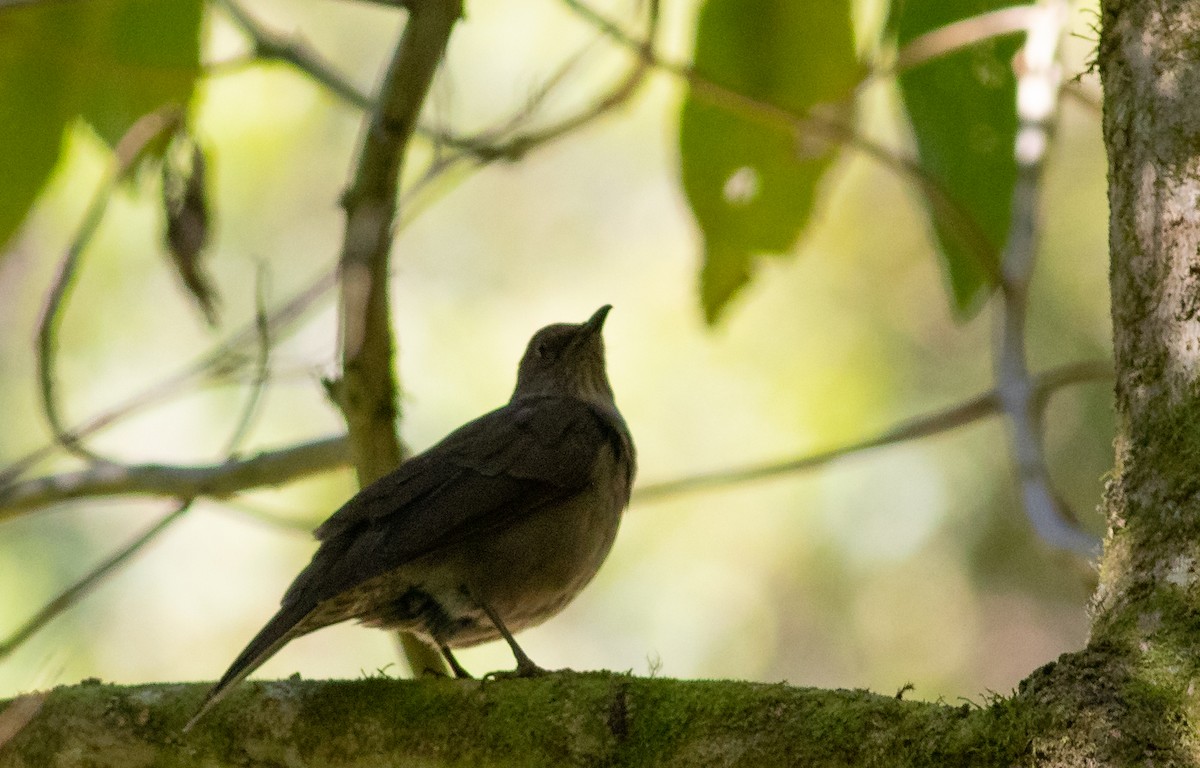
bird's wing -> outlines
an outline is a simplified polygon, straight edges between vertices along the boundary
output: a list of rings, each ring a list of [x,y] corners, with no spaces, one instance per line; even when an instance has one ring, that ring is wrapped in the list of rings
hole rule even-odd
[[[363,489],[317,529],[316,535],[322,542],[310,565],[299,575],[282,600],[285,606],[292,602],[315,603],[430,552],[479,533],[539,507],[579,492],[589,483],[596,456],[604,444],[622,445],[612,425],[585,402],[566,398],[543,397],[518,400],[466,424],[427,451],[407,461],[395,471]]]

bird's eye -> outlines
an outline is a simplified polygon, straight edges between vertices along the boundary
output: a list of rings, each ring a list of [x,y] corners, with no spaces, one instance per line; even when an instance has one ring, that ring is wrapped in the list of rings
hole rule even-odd
[[[543,341],[536,344],[534,349],[535,353],[539,359],[548,359],[550,352],[549,345],[544,341]]]

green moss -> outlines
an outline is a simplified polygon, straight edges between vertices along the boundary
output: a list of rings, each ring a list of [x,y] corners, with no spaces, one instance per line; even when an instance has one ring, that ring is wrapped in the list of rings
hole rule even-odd
[[[86,754],[93,766],[343,764],[352,755],[357,765],[403,764],[549,766],[691,766],[701,764],[761,766],[1011,766],[1030,753],[1035,721],[1028,700],[996,698],[983,706],[905,701],[864,691],[825,691],[727,681],[652,680],[611,673],[563,674],[529,680],[475,681],[436,680],[402,681],[375,679],[341,682],[285,681],[242,685],[188,735],[178,730],[200,702],[205,686],[80,686],[60,688],[51,694],[41,715],[0,752],[0,766],[53,765],[64,754]],[[26,763],[8,759],[18,753]],[[121,761],[108,759],[119,750]]]

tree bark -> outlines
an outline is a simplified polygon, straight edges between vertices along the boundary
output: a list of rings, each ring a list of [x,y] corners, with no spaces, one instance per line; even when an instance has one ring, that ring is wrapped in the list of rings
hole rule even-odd
[[[1200,593],[1196,571],[1200,560],[1200,316],[1200,60],[1200,5],[1186,1],[1107,0],[1102,3],[1102,29],[1097,61],[1105,92],[1103,131],[1108,153],[1110,221],[1110,276],[1116,376],[1115,395],[1118,428],[1114,465],[1103,502],[1109,524],[1094,607],[1089,647],[1026,681],[1024,694],[1036,701],[1045,720],[1038,753],[1050,765],[1200,765],[1200,690]]]

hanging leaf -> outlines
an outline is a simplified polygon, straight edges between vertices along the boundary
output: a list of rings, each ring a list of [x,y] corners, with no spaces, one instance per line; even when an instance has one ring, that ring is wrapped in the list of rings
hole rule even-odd
[[[683,189],[705,240],[700,295],[708,323],[714,323],[734,295],[750,280],[757,254],[789,252],[812,216],[818,185],[836,155],[828,136],[800,135],[786,126],[770,124],[698,88],[691,88],[682,106],[680,133],[681,173]],[[700,78],[801,118],[820,104],[828,115],[847,99],[861,72],[855,57],[849,0],[801,2],[794,0],[708,0],[700,11],[693,68]]]
[[[211,327],[217,325],[217,295],[203,262],[204,248],[208,240],[209,222],[206,182],[206,159],[200,147],[191,137],[181,132],[165,156],[162,165],[162,186],[164,209],[166,218],[165,237],[167,249],[175,269],[185,288],[198,304]]]
[[[1024,37],[1020,33],[994,38],[942,55],[899,74],[900,89],[916,140],[922,168],[934,178],[940,194],[925,197],[954,308],[962,318],[976,313],[994,287],[1000,253],[1005,245],[1011,217],[1011,200],[1018,173],[1013,151],[1017,127],[1015,78],[1011,62]],[[1002,0],[966,0],[950,3],[939,0],[899,0],[893,3],[891,24],[901,48],[924,33],[972,16],[1012,5]]]

